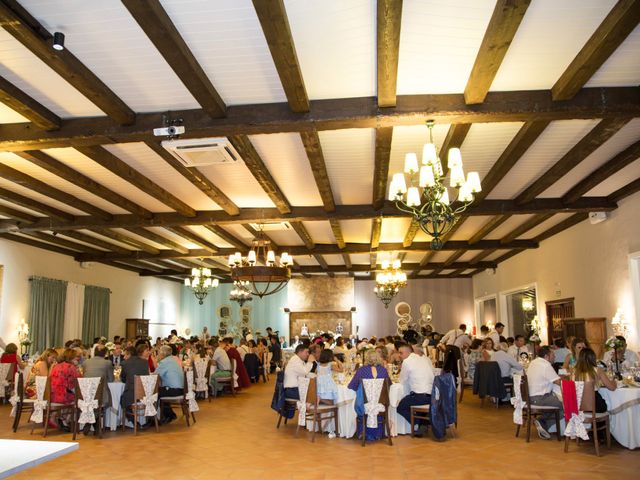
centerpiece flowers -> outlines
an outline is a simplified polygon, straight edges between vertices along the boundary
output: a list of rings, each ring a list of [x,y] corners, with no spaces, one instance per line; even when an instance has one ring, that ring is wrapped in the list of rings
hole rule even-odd
[[[624,342],[615,336],[613,336],[608,338],[605,342],[605,350],[613,350],[612,358],[615,366],[615,376],[619,379],[623,379],[620,370],[620,360],[618,356],[618,350],[624,348]]]

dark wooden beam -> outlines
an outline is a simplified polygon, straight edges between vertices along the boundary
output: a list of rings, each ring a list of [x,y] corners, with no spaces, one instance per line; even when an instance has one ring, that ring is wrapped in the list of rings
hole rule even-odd
[[[34,216],[25,212],[4,205],[0,205],[0,215],[7,216],[18,221],[28,223],[32,223],[38,220],[39,217]]]
[[[51,130],[59,128],[61,120],[57,115],[9,82],[4,78],[0,76],[0,101],[32,122],[38,127],[45,130]]]
[[[485,199],[490,193],[506,175],[528,149],[537,139],[549,124],[549,120],[526,122],[514,137],[487,174],[482,180],[482,191],[475,195],[475,202]]]
[[[244,249],[248,246],[244,241],[236,237],[219,226],[215,225],[205,225],[205,228],[222,239],[236,248]]]
[[[431,259],[437,252],[438,251],[428,249],[427,252],[421,260],[417,268],[414,269],[411,274],[411,278],[416,278],[419,274],[420,271],[423,270],[426,265],[428,265]],[[412,245],[413,249],[414,245]]]
[[[393,127],[376,128],[375,151],[375,158],[372,203],[374,208],[379,209],[383,207],[385,202],[387,188],[391,147],[393,132]]]
[[[463,94],[446,94],[397,96],[397,106],[379,110],[376,97],[317,100],[312,101],[310,113],[292,113],[286,103],[231,106],[227,110],[227,118],[213,119],[201,109],[171,112],[175,118],[182,118],[188,130],[180,138],[193,138],[344,129],[349,128],[377,128],[405,125],[420,125],[430,118],[442,124],[453,123],[526,122],[570,119],[619,118],[640,116],[640,88],[636,87],[584,88],[570,101],[553,103],[550,91],[524,91],[490,92],[481,105],[465,105]],[[0,150],[10,151],[136,142],[157,142],[152,130],[163,124],[166,112],[138,114],[135,125],[123,127],[105,117],[65,119],[57,131],[43,132],[20,123],[0,125]]]
[[[628,196],[632,195],[640,191],[640,178],[635,180],[617,190],[608,196],[609,199],[617,203]]]
[[[613,157],[613,158],[592,172],[568,191],[563,197],[563,201],[570,203],[580,198],[599,184],[613,175],[620,170],[636,160],[640,157],[640,141],[638,141]]]
[[[447,277],[454,278],[459,277],[466,269],[461,268],[461,269],[454,270],[454,271],[448,274],[447,273]]]
[[[343,248],[345,247],[345,243],[339,220],[336,220],[332,219],[331,221],[330,219],[330,224],[334,237],[339,248]]]
[[[371,249],[376,249],[379,247],[381,231],[382,221],[382,217],[377,217],[372,220],[372,226],[370,240]]]
[[[498,249],[487,249],[489,250],[481,251],[468,262],[475,267],[481,260],[494,253]]]
[[[518,249],[514,249],[510,251],[495,259],[494,262],[498,264],[503,262],[512,257],[520,253],[525,250]]]
[[[213,118],[225,117],[226,105],[203,70],[166,12],[158,0],[122,0],[122,2],[153,44],[187,89],[204,110]]]
[[[342,254],[342,257],[345,264],[345,268],[349,270],[352,266],[352,263],[349,254]]]
[[[182,163],[156,142],[146,142],[147,146],[152,149],[155,153],[161,157],[179,173],[201,191],[221,207],[227,213],[231,215],[237,215],[240,211],[237,205],[233,202],[201,172],[196,167],[185,167]]]
[[[630,121],[630,119],[624,119],[610,118],[601,121],[559,160],[520,194],[515,199],[516,203],[525,203],[532,200],[563,177],[614,135]]]
[[[577,213],[571,216],[538,235],[534,240],[537,242],[541,242],[546,239],[579,223],[587,219],[588,217],[588,213],[585,212],[581,213]]]
[[[619,0],[560,77],[552,88],[552,96],[555,101],[571,99],[589,80],[592,76],[624,41],[640,22],[640,0]]]
[[[67,237],[86,243],[92,246],[101,248],[105,250],[109,250],[109,253],[116,256],[121,255],[123,259],[130,258],[137,253],[139,253],[126,248],[121,247],[117,245],[78,231],[64,231],[57,234]],[[148,252],[143,252],[147,255],[151,256],[160,254],[160,252],[155,254]],[[104,253],[96,255],[98,257],[103,257]]]
[[[166,229],[179,236],[204,249],[209,252],[209,254],[217,252],[219,250],[218,247],[203,239],[200,236],[188,229],[183,227],[178,226],[176,227],[165,227]]]
[[[414,219],[412,219],[409,228],[408,228],[403,241],[403,246],[407,247],[411,246],[415,237],[420,229],[419,223]]]
[[[322,269],[322,271],[326,272],[328,276],[332,278],[336,276],[334,274],[331,270],[329,266],[323,256],[318,254],[314,254],[313,256],[319,264]]]
[[[377,0],[377,94],[379,107],[392,107],[396,105],[396,91],[401,25],[403,0]]]
[[[469,243],[473,244],[482,239],[492,231],[494,230],[508,219],[511,215],[500,215],[492,218],[482,227],[469,239]]]
[[[24,237],[17,235],[6,233],[0,233],[0,238],[22,244],[31,246],[45,250],[73,257],[77,253],[76,251],[50,244],[30,238]]]
[[[48,234],[50,233],[31,232],[33,233],[26,233],[26,235],[35,239],[36,240],[45,241],[61,247],[85,253],[89,253],[98,254],[102,253],[102,250],[90,247],[73,241],[67,240],[58,235]]]
[[[531,0],[498,0],[484,36],[464,92],[466,104],[478,104],[483,102],[491,86],[501,64],[526,12]]]
[[[253,0],[253,4],[263,31],[290,107],[293,112],[309,112],[309,101],[297,56],[283,0]]]
[[[89,147],[75,147],[78,151],[114,174],[125,180],[162,203],[168,206],[184,216],[191,217],[195,216],[195,210],[181,200],[176,197],[139,172],[122,160],[104,148],[99,146],[91,146]]]
[[[444,175],[448,174],[447,158],[448,150],[451,148],[460,148],[472,124],[451,124],[440,150],[442,157],[442,164]]]
[[[73,169],[45,153],[41,151],[25,151],[23,152],[16,152],[15,154],[59,177],[72,183],[109,202],[130,212],[144,217],[151,218],[153,213],[137,204],[125,197],[107,188],[90,178]]]
[[[158,254],[160,250],[146,243],[134,238],[120,233],[112,229],[93,229],[94,232],[117,241],[124,244],[140,250],[154,254]]]
[[[470,277],[472,277],[479,273],[480,273],[487,269],[482,268],[479,268],[475,269],[467,275]]]
[[[446,260],[445,259],[444,265],[445,267],[449,267],[457,260],[463,255],[467,252],[464,250],[460,250],[455,252]]]
[[[73,221],[74,217],[72,214],[63,211],[49,206],[32,199],[0,187],[0,199],[7,201],[19,206],[47,215],[52,218],[43,219],[46,221],[50,221],[53,219],[65,222]],[[40,220],[41,223],[44,220]]]
[[[300,134],[316,184],[322,200],[325,211],[331,212],[335,210],[335,204],[332,190],[328,175],[319,137],[316,131],[304,132]]]
[[[240,155],[244,161],[247,167],[281,214],[291,213],[291,206],[283,193],[280,189],[256,150],[249,139],[246,135],[229,136],[229,140]]]
[[[304,226],[302,222],[291,222],[292,227],[304,243],[306,248],[310,250],[315,249],[315,244],[310,235]]]
[[[148,230],[144,228],[139,228],[134,227],[126,229],[133,233],[155,243],[163,246],[171,250],[177,251],[181,253],[188,253],[189,249],[163,236],[152,231]]]
[[[504,236],[500,241],[502,244],[506,244],[510,243],[518,237],[549,219],[555,214],[552,213],[545,214],[540,214],[533,216]]]
[[[96,207],[91,204],[63,191],[57,189],[20,171],[0,163],[0,177],[6,180],[10,181],[60,202],[95,216],[104,220],[112,220],[112,215],[108,212]]]
[[[112,91],[76,57],[66,48],[62,50],[56,50],[52,48],[52,35],[15,0],[3,0],[0,4],[0,25],[17,40],[47,65],[120,125],[129,125],[135,122],[135,113]]]
[[[369,267],[371,271],[372,271],[376,270],[377,266],[377,252],[375,251],[370,253],[370,265]]]

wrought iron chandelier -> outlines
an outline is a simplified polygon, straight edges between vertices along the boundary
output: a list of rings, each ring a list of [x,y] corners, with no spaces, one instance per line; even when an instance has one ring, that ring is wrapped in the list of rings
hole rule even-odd
[[[445,174],[433,140],[433,119],[426,122],[429,132],[429,142],[423,146],[422,166],[419,167],[417,155],[413,153],[407,153],[405,158],[404,173],[394,173],[389,190],[389,200],[395,201],[398,209],[411,215],[423,231],[432,237],[431,248],[436,251],[442,248],[442,237],[447,234],[457,222],[460,216],[474,200],[474,194],[482,191],[478,172],[469,172],[465,181],[461,154],[459,148],[449,148],[447,166],[450,171],[449,186],[457,190],[457,197],[451,201],[445,182]],[[409,187],[405,179],[405,174],[409,175]]]
[[[400,270],[401,266],[400,260],[395,260],[391,265],[386,261],[382,262],[381,265],[382,270],[376,274],[376,287],[374,288],[374,292],[378,298],[382,301],[387,309],[394,296],[399,292],[400,288],[404,288],[407,283],[407,278],[406,274]]]
[[[260,225],[257,237],[253,240],[251,249],[245,258],[239,251],[229,257],[228,263],[231,270],[231,277],[234,283],[240,282],[249,293],[260,298],[269,295],[274,294],[283,289],[291,278],[290,266],[293,262],[292,256],[285,252],[281,253],[278,263],[275,253],[270,247],[270,241],[264,236],[262,224]]]
[[[203,267],[198,267],[196,268],[192,268],[190,277],[185,278],[184,285],[191,288],[193,290],[194,294],[199,301],[199,304],[202,305],[204,300],[210,291],[219,286],[219,280],[216,278],[212,278],[211,273],[211,269]]]
[[[231,290],[229,300],[237,302],[241,306],[247,302],[252,301],[252,294],[247,290],[248,284],[244,281],[235,281],[234,284],[234,289]]]

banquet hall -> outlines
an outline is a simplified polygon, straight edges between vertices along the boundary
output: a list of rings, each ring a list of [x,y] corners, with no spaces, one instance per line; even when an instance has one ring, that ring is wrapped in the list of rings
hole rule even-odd
[[[0,0],[0,478],[129,478],[144,474],[202,478],[425,478],[487,478],[486,462],[504,478],[636,478],[640,462],[640,133],[640,0]]]

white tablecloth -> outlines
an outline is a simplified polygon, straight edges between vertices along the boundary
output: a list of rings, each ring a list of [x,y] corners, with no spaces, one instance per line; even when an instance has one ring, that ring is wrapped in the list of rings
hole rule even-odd
[[[610,391],[605,388],[598,389],[601,395],[607,403],[608,410],[610,414],[610,425],[611,433],[616,440],[622,445],[630,449],[640,448],[640,388],[629,388],[619,388],[614,391]]]

